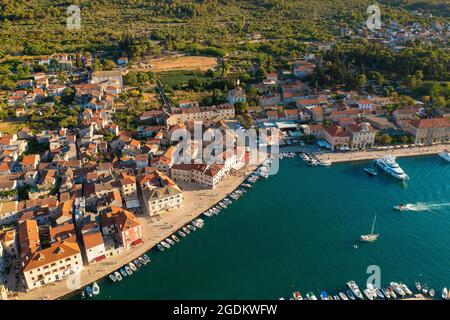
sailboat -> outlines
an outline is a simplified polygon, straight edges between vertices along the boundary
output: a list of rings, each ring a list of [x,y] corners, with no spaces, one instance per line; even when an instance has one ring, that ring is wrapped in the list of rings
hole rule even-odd
[[[375,216],[372,227],[371,232],[370,234],[362,235],[361,234],[360,240],[364,242],[369,242],[374,241],[378,239],[379,234],[374,234],[374,230],[376,219],[376,214]]]

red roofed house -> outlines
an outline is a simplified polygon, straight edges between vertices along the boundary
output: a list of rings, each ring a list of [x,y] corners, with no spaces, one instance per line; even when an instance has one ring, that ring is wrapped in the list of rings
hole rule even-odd
[[[431,119],[422,119],[413,121],[408,125],[407,130],[409,133],[415,136],[415,143],[421,143],[444,142],[448,142],[450,139],[450,120],[447,118],[435,118]]]
[[[136,218],[133,213],[125,209],[118,207],[111,207],[110,209],[111,211],[105,214],[100,214],[100,223],[102,232],[104,236],[112,236],[117,239],[125,250],[128,250],[134,246],[142,243],[142,237],[141,224]]]
[[[349,147],[350,141],[350,133],[347,132],[342,128],[336,125],[334,125],[330,127],[326,127],[324,131],[325,135],[324,136],[327,142],[331,145],[333,149],[339,149],[343,147]]]
[[[376,131],[369,123],[360,123],[358,124],[354,123],[346,126],[351,136],[351,149],[363,149],[369,147],[373,147],[375,141]]]

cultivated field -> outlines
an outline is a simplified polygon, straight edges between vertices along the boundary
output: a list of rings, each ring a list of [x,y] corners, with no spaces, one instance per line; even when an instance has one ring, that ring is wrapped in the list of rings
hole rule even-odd
[[[209,69],[215,69],[218,65],[218,59],[213,57],[199,56],[177,56],[175,57],[171,57],[158,59],[148,60],[145,64],[141,64],[137,69],[139,71],[143,71],[162,72],[178,70],[193,70],[206,71]]]

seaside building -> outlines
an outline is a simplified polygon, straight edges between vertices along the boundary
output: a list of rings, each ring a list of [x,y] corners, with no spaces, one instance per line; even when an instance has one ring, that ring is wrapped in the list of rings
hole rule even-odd
[[[350,133],[344,130],[343,128],[336,125],[334,125],[330,127],[326,127],[324,130],[324,137],[326,141],[330,144],[333,149],[336,149],[349,148],[350,140]]]
[[[29,290],[63,279],[70,275],[81,271],[83,266],[80,249],[76,241],[75,237],[73,237],[53,244],[48,248],[36,251],[28,256],[30,257],[22,261],[22,267],[26,288]]]
[[[444,142],[448,142],[450,139],[450,120],[447,118],[435,118],[431,119],[422,119],[410,122],[407,127],[407,131],[411,134],[415,136],[415,143],[423,143]]]
[[[171,174],[174,180],[182,182],[187,182],[199,184],[208,188],[214,189],[223,179],[227,172],[224,164],[179,164],[173,166],[171,170]]]
[[[141,225],[132,212],[119,207],[111,207],[110,212],[100,215],[100,223],[102,234],[106,237],[113,237],[126,251],[137,245],[142,243],[142,236]]]
[[[368,147],[373,147],[375,141],[376,131],[369,123],[362,122],[357,124],[355,123],[347,125],[346,128],[351,136],[351,149],[364,149]]]
[[[106,258],[105,252],[106,252],[102,234],[99,230],[95,230],[95,231],[84,233],[82,236],[84,247],[84,256],[88,264],[91,264],[102,260]]]
[[[142,194],[142,199],[148,214],[152,216],[159,213],[173,210],[182,206],[184,199],[183,194],[181,190],[174,181],[162,172],[150,168],[141,176],[140,183]]]
[[[177,125],[192,121],[214,121],[227,120],[234,119],[235,115],[235,107],[231,104],[222,104],[218,105],[203,107],[197,107],[185,108],[183,109],[179,108],[173,111],[169,118],[167,118],[166,123],[169,126]]]

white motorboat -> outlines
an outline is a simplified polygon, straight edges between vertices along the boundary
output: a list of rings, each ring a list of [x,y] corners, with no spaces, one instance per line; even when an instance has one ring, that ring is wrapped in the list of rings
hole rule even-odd
[[[137,271],[137,267],[133,262],[129,262],[129,264],[128,264],[132,271],[135,272]]]
[[[442,299],[446,300],[450,297],[449,296],[448,290],[445,286],[442,291],[442,294],[441,295]]]
[[[92,291],[93,295],[98,295],[100,292],[100,288],[97,283],[98,282],[94,282],[92,286]]]
[[[175,245],[175,242],[170,239],[171,238],[166,238],[165,241],[172,246]]]
[[[407,174],[402,170],[396,161],[394,157],[390,156],[383,156],[385,157],[378,158],[374,160],[374,163],[383,170],[383,171],[400,180],[408,180],[409,178]]]
[[[122,280],[122,276],[121,276],[120,272],[116,271],[115,270],[114,275],[117,280],[117,281],[121,281]]]
[[[347,285],[351,291],[357,298],[362,300],[363,299],[363,295],[362,295],[360,290],[355,281],[349,281],[348,283],[347,281]]]
[[[160,243],[164,248],[169,249],[171,246],[167,243],[165,241],[161,241]]]
[[[339,292],[339,296],[341,299],[342,300],[349,300],[347,296],[346,297],[345,293],[341,292]]]
[[[179,230],[178,233],[181,237],[186,237],[186,235],[183,231]]]

